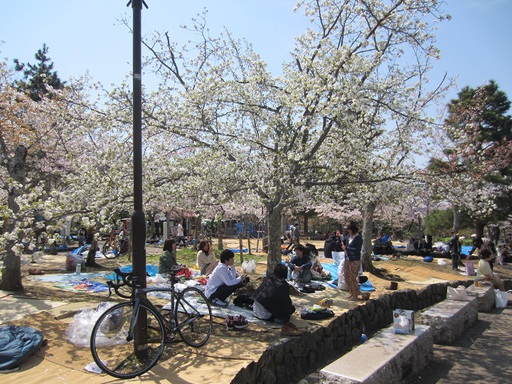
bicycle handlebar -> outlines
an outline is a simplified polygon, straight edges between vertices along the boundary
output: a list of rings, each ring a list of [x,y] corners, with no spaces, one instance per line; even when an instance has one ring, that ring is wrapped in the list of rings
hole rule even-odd
[[[125,298],[132,298],[133,289],[137,284],[139,278],[132,273],[134,272],[123,272],[117,267],[114,271],[116,275],[116,281],[108,280],[107,284],[109,288],[109,298],[111,295],[112,288],[118,296]],[[176,275],[181,271],[187,268],[186,265],[178,265],[180,264],[174,266],[169,273],[171,277],[170,281],[173,281]],[[131,288],[131,292],[129,296],[120,292],[119,293],[119,289],[126,285]],[[151,276],[146,271],[146,276]]]
[[[125,298],[131,298],[131,293],[129,296],[125,294],[119,292],[120,288],[126,285],[131,288],[132,293],[133,289],[137,284],[139,277],[134,275],[133,272],[123,272],[117,267],[114,271],[116,275],[116,280],[115,282],[111,280],[107,281],[107,285],[109,286],[109,298],[111,295],[111,290],[114,289],[115,293],[119,296]],[[147,273],[146,271],[146,276],[151,276]]]

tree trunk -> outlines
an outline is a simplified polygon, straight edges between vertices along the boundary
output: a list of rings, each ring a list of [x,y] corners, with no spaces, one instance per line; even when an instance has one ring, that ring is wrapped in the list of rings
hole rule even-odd
[[[372,263],[371,254],[372,256],[372,244],[371,239],[373,223],[373,218],[376,207],[376,203],[368,203],[365,208],[363,216],[363,231],[362,229],[363,244],[361,254],[362,262],[363,266],[363,270],[372,273],[376,271]]]
[[[475,224],[475,231],[476,237],[482,238],[484,237],[484,233],[485,223],[480,221],[476,221]]]
[[[424,227],[423,223],[422,218],[419,214],[418,216],[418,238],[419,240],[424,239]]]
[[[453,204],[453,230],[457,231],[458,232],[460,228],[460,220],[459,207],[457,204]]]
[[[243,231],[241,231],[239,235],[239,245],[240,261],[241,265],[244,261],[243,252]]]
[[[303,236],[305,237],[309,232],[309,222],[307,213],[305,213],[303,217],[304,218],[303,222],[303,226],[302,235]]]
[[[19,255],[15,253],[14,248],[16,241],[10,239],[7,243],[6,252],[2,274],[2,283],[0,289],[8,291],[19,291],[23,290],[21,275],[21,260]],[[9,161],[8,168],[10,177],[11,177],[23,186],[25,185],[26,175],[26,159],[28,152],[25,146],[19,145],[15,150],[14,157]],[[8,208],[15,214],[19,212],[19,206],[16,202],[16,198],[20,195],[19,189],[13,186],[8,195]],[[8,224],[4,226],[4,233],[14,231],[16,227],[15,221],[9,218],[3,222]]]
[[[222,218],[223,220],[223,213],[222,211],[222,215],[219,216],[218,225],[217,225],[218,245],[218,250],[221,251],[224,249],[223,246],[223,235],[224,231],[223,224]],[[213,221],[212,219],[212,223],[213,225]]]
[[[98,244],[97,240],[93,240],[90,248],[89,249],[86,259],[86,261],[85,265],[88,267],[95,267],[99,265],[95,262],[96,251],[97,251]]]
[[[267,276],[272,275],[275,267],[277,264],[281,263],[281,247],[280,236],[282,205],[279,204],[275,205],[269,202],[266,206],[268,245],[267,270]]]

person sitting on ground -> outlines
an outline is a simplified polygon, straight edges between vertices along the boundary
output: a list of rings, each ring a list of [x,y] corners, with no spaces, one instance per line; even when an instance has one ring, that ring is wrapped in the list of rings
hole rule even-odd
[[[254,301],[253,306],[254,316],[262,320],[272,321],[284,324],[281,330],[284,335],[298,336],[305,332],[289,321],[291,316],[295,312],[295,308],[290,297],[290,289],[289,285],[286,281],[287,273],[287,267],[281,263],[276,265],[273,271],[273,275],[265,278],[255,292],[252,297]]]
[[[498,275],[494,274],[492,270],[490,264],[490,260],[494,257],[489,249],[483,249],[480,253],[480,260],[478,264],[477,270],[477,274],[475,280],[476,281],[488,281],[492,283],[494,287],[500,289],[498,290],[504,291],[504,284],[501,280]]]
[[[234,253],[230,250],[223,250],[220,255],[220,261],[211,274],[207,282],[205,289],[205,296],[215,305],[225,307],[229,305],[225,300],[239,288],[245,286],[249,281],[249,277],[246,275],[239,275],[234,266]]]
[[[210,275],[217,265],[218,261],[215,256],[213,249],[210,242],[206,240],[202,240],[199,245],[199,250],[197,254],[196,264],[197,264],[199,268],[202,275]]]
[[[174,239],[167,239],[164,243],[163,250],[163,254],[160,256],[158,272],[160,274],[166,274],[170,272],[175,265],[177,265],[176,250],[176,243]]]
[[[312,278],[311,270],[312,264],[309,254],[304,246],[300,245],[296,245],[294,248],[295,256],[290,260],[288,257],[286,260],[286,265],[291,270],[291,279],[305,283],[309,283]]]

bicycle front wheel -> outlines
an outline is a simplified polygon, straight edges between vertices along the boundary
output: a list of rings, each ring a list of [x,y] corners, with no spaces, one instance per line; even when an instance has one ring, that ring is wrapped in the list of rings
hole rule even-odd
[[[213,323],[211,308],[209,301],[205,296],[202,291],[194,287],[188,287],[179,295],[176,304],[175,318],[178,332],[183,340],[189,345],[195,347],[199,347],[205,344],[208,340],[211,334]]]
[[[149,370],[155,365],[162,354],[165,346],[165,330],[161,318],[151,309],[142,304],[139,308],[139,315],[134,317],[134,309],[131,301],[113,306],[101,315],[92,330],[90,345],[93,358],[99,368],[111,376],[123,379],[131,378],[141,375]],[[130,329],[137,333],[138,329],[142,330],[140,337],[132,335]]]

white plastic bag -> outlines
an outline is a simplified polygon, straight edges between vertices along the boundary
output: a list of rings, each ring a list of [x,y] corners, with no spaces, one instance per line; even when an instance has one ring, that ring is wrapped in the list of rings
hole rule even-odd
[[[256,271],[256,264],[254,260],[255,259],[252,259],[246,262],[244,261],[242,264],[242,271],[245,273],[255,273]]]
[[[440,258],[438,259],[437,260],[438,265],[445,266],[447,265],[446,261],[443,259]]]
[[[393,328],[395,334],[415,334],[414,311],[410,310],[398,309],[393,310]]]
[[[69,325],[66,331],[69,341],[76,345],[84,347],[89,346],[92,329],[99,317],[109,308],[116,304],[115,302],[101,302],[96,309],[89,308],[82,311],[75,315],[72,322]]]
[[[456,288],[449,286],[448,285],[447,290],[447,299],[459,301],[464,301],[468,300],[468,296],[464,286],[460,286]]]
[[[495,304],[496,308],[503,308],[507,307],[507,305],[510,293],[505,291],[501,291],[497,289],[495,289]]]

